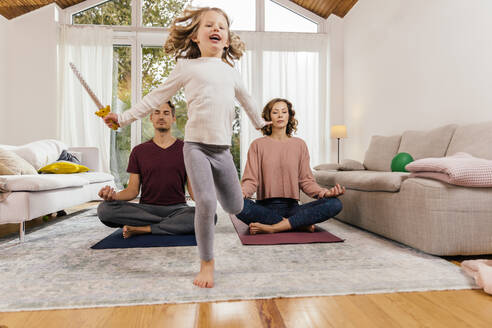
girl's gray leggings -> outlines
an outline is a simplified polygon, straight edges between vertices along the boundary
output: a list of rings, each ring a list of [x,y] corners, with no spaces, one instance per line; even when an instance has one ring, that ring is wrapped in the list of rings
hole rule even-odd
[[[204,143],[185,142],[183,150],[185,166],[188,176],[190,180],[196,204],[195,217],[195,231],[197,243],[201,260],[208,261],[213,260],[214,221],[214,217],[218,200],[225,211],[232,214],[237,214],[241,212],[244,204],[243,199],[242,192],[234,162],[228,146],[202,144]]]

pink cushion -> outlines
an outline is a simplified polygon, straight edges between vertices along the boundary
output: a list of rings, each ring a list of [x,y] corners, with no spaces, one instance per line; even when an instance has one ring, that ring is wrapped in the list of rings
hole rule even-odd
[[[437,179],[451,184],[469,187],[492,187],[492,160],[488,160],[474,157],[466,153],[461,152],[452,156],[437,158],[428,158],[417,160],[405,166],[405,169],[412,173],[409,177],[420,177]]]

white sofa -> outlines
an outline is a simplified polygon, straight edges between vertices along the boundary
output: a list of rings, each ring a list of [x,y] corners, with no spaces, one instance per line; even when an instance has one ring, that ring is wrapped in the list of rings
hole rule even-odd
[[[93,200],[100,200],[98,192],[103,186],[108,185],[114,186],[114,176],[100,171],[99,158],[99,149],[94,147],[72,147],[67,149],[70,152],[75,152],[81,155],[81,164],[87,166],[90,170],[89,172],[69,174],[10,175],[0,175],[0,185],[2,189],[8,191],[0,202],[0,224],[13,223],[19,223],[20,241],[24,242],[25,228],[25,222],[33,219]],[[12,146],[0,146],[6,149],[16,149]]]

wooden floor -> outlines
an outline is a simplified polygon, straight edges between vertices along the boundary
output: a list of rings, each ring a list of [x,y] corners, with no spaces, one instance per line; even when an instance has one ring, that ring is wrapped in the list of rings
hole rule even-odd
[[[35,327],[201,327],[351,327],[479,327],[492,327],[492,297],[480,290],[462,290],[458,291],[440,291],[334,296],[328,297],[288,298],[261,300],[158,305],[41,311],[11,312],[0,313],[0,328]],[[94,204],[88,204],[67,210],[69,214],[85,208]],[[0,236],[11,233],[12,228],[0,227]],[[466,256],[446,259],[458,265]],[[40,226],[45,224],[42,220],[31,224]],[[51,218],[47,221],[63,219],[64,218]]]
[[[172,327],[329,327],[430,327],[434,328],[467,327],[492,327],[492,296],[477,290],[422,292],[339,296],[325,297],[296,298],[208,303],[199,303],[84,309],[23,312],[0,313],[0,326],[13,327]]]

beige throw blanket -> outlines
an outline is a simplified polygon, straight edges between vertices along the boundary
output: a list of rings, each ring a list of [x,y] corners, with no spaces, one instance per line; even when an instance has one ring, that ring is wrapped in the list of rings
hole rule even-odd
[[[11,192],[6,189],[2,187],[2,184],[0,180],[0,202],[4,201],[9,196]]]

